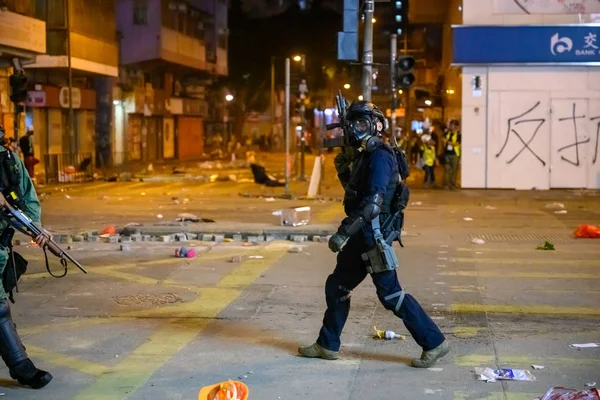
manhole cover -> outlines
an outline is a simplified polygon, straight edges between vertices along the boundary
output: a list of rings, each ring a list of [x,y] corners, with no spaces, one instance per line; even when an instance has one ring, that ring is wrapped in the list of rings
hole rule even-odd
[[[565,234],[561,235],[551,235],[529,234],[484,234],[482,235],[470,235],[470,239],[476,238],[480,238],[486,241],[491,242],[496,241],[500,242],[507,241],[545,241],[545,240],[557,242],[563,242],[576,240],[573,237],[573,236]]]
[[[112,298],[115,303],[121,306],[144,306],[155,305],[170,304],[180,302],[184,302],[177,294],[171,293],[165,294],[140,294],[121,296]]]

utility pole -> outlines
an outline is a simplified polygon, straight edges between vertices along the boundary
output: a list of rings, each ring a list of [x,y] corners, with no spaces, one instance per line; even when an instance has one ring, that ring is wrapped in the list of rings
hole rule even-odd
[[[271,114],[271,131],[272,139],[275,135],[276,108],[275,93],[275,67],[274,58],[272,55],[271,60],[271,90],[270,94]]]
[[[396,84],[396,67],[397,45],[397,34],[394,33],[390,35],[390,77],[391,99],[391,111],[390,132],[391,136],[395,139],[396,117],[397,97]]]
[[[300,181],[306,181],[305,168],[306,136],[305,138],[306,123],[305,116],[306,112],[305,105],[305,101],[307,88],[306,81],[306,57],[303,53],[301,61],[301,78],[299,90],[300,105],[300,109],[301,129],[301,146],[300,169],[300,173],[298,179]]]
[[[374,0],[365,0],[364,7],[364,32],[363,55],[362,60],[363,66],[362,89],[363,99],[366,101],[371,101],[372,81],[373,48],[373,28],[374,6]]]
[[[404,107],[405,111],[404,122],[404,135],[408,135],[410,131],[410,121],[409,117],[410,113],[409,114],[410,106],[410,92],[411,90],[409,86],[403,90],[403,95],[405,96]],[[404,35],[403,42],[403,53],[405,56],[408,55],[408,32],[404,32],[403,37]]]
[[[285,195],[288,196],[290,195],[290,190],[289,186],[290,176],[289,154],[290,152],[290,59],[286,57],[285,62]]]
[[[67,49],[68,71],[69,114],[68,123],[68,127],[70,142],[69,156],[73,158],[68,162],[72,163],[74,162],[74,155],[76,147],[75,145],[74,130],[74,117],[72,99],[72,76],[71,53],[71,39],[70,35],[71,31],[70,10],[70,1],[66,0],[66,14],[67,30],[66,34],[67,40]]]

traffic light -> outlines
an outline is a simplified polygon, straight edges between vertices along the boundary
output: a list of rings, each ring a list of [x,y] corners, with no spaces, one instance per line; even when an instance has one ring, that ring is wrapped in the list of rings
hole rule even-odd
[[[397,71],[396,75],[397,83],[398,88],[404,89],[408,89],[415,81],[415,76],[413,72],[413,69],[415,65],[415,61],[414,57],[410,56],[400,56],[397,62]]]
[[[10,88],[11,88],[10,100],[15,103],[25,102],[27,98],[28,84],[28,79],[26,75],[20,74],[12,74],[9,79]]]
[[[405,33],[405,29],[407,21],[407,16],[408,18],[407,12],[408,0],[392,0],[393,16],[394,19],[393,22],[394,27],[393,32],[399,36]]]

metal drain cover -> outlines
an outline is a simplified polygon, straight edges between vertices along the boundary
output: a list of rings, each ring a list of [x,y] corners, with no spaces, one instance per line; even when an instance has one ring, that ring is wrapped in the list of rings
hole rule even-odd
[[[171,304],[179,302],[183,302],[183,299],[176,294],[172,293],[168,293],[164,294],[139,294],[114,297],[112,299],[117,305],[122,306],[145,306],[158,305]]]

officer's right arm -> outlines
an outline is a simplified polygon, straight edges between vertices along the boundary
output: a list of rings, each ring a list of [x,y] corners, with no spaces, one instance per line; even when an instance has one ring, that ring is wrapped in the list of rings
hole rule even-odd
[[[20,177],[20,189],[24,210],[22,210],[35,224],[41,227],[41,206],[32,181],[28,173],[25,168],[23,161],[15,155],[15,158],[18,166]]]

